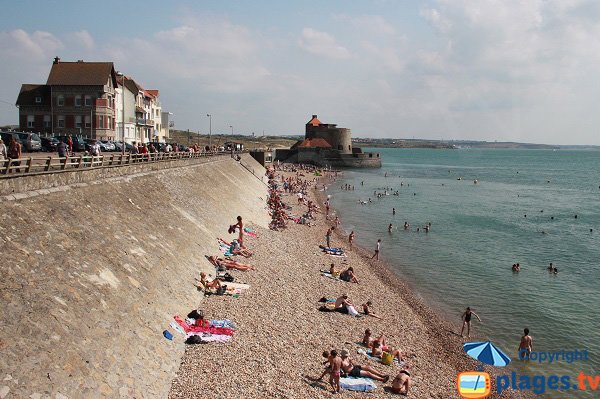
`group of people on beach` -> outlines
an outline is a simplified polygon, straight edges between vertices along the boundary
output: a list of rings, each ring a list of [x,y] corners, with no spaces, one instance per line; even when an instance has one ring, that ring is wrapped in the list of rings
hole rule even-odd
[[[255,270],[257,269],[249,264],[240,262],[229,257],[221,257],[212,255],[205,258],[215,267],[216,275],[214,279],[210,280],[205,272],[201,272],[196,285],[199,290],[203,290],[206,293],[210,293],[214,290],[217,294],[221,295],[233,292],[233,288],[227,286],[226,281],[233,280],[227,271],[232,270],[246,271]],[[238,237],[230,242],[220,238],[217,239],[220,244],[226,246],[231,256],[242,256],[248,258],[252,256],[252,251],[251,253],[244,243],[245,230],[243,220],[241,216],[237,216],[235,224],[229,226],[228,233],[233,233],[238,232]]]

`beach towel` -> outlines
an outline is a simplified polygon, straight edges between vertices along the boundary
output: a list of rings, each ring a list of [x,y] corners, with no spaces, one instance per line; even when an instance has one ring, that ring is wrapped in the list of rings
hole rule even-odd
[[[339,277],[334,276],[330,273],[329,272],[321,271],[321,275],[337,281],[343,281],[339,279]]]
[[[233,321],[226,319],[222,320],[210,320],[210,326],[214,327],[229,328],[233,330],[237,329],[236,325]]]
[[[367,356],[370,360],[383,364],[382,359],[378,357],[372,356],[372,352],[371,349],[366,350],[362,348],[359,348],[356,352],[364,355]],[[397,365],[402,366],[406,363],[403,362],[399,362],[397,358],[395,356],[393,359],[393,364]]]
[[[363,377],[341,377],[340,380],[340,388],[346,390],[366,392],[374,390],[377,388],[376,384],[370,379]]]
[[[257,235],[254,231],[247,227],[244,227],[244,234],[247,235],[251,237],[257,237]]]
[[[219,246],[219,250],[225,255],[223,256],[234,256],[234,255],[231,251],[231,247],[224,244],[220,244]]]
[[[186,334],[183,328],[174,321],[172,321],[171,320],[170,325],[174,330],[183,335],[185,335]]]
[[[212,342],[223,343],[228,341],[233,337],[231,336],[219,334],[204,333],[196,332],[191,332],[193,333],[188,333],[186,337],[186,342],[189,342],[190,337],[194,337],[195,336],[199,337],[203,344],[204,343],[208,343]]]
[[[319,245],[319,248],[323,250],[329,252],[338,253],[342,253],[345,251],[341,248],[335,247],[328,247],[321,245]]]
[[[232,282],[223,283],[229,288],[234,288],[237,290],[244,291],[250,288],[250,286],[249,284],[237,283]]]
[[[182,327],[186,333],[197,332],[203,332],[220,335],[228,335],[232,336],[234,334],[234,330],[229,328],[221,327],[203,327],[192,325],[187,324],[178,314],[174,318],[178,325]]]

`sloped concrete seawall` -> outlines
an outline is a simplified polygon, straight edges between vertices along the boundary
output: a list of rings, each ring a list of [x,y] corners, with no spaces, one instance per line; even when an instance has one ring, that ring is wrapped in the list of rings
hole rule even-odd
[[[183,353],[183,347],[163,338],[162,333],[175,313],[184,314],[198,305],[202,297],[193,290],[194,279],[201,270],[212,270],[204,255],[218,254],[216,237],[227,237],[227,227],[234,222],[237,215],[242,215],[246,223],[267,227],[269,219],[265,206],[267,186],[260,180],[265,170],[249,156],[243,156],[241,164],[226,156],[199,164],[168,165],[165,170],[130,170],[130,175],[121,167],[118,176],[69,176],[75,184],[61,185],[55,182],[57,177],[35,176],[51,181],[45,185],[39,181],[27,182],[36,192],[2,192],[0,199],[0,319],[0,397],[27,398],[166,397]]]

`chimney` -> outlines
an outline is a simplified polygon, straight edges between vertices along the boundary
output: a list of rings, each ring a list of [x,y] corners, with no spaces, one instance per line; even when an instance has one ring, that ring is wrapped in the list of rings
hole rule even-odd
[[[53,65],[54,64],[58,64],[60,63],[60,59],[57,55],[54,59]]]
[[[312,119],[316,119],[317,117],[316,113],[315,115],[314,113],[312,116]]]

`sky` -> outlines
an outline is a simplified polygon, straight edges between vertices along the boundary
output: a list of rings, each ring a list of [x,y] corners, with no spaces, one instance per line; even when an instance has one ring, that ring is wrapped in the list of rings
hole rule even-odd
[[[45,83],[55,55],[66,61],[113,61],[115,69],[132,77],[146,89],[159,89],[163,111],[172,111],[176,129],[209,133],[208,114],[212,114],[212,133],[228,133],[266,135],[303,134],[306,122],[316,113],[322,122],[352,129],[353,137],[504,141],[555,144],[583,144],[600,145],[598,100],[600,85],[600,2],[579,0],[454,0],[402,1],[397,0],[249,1],[137,1],[5,0],[0,15],[0,125],[18,124],[18,110],[14,105],[22,83]]]

